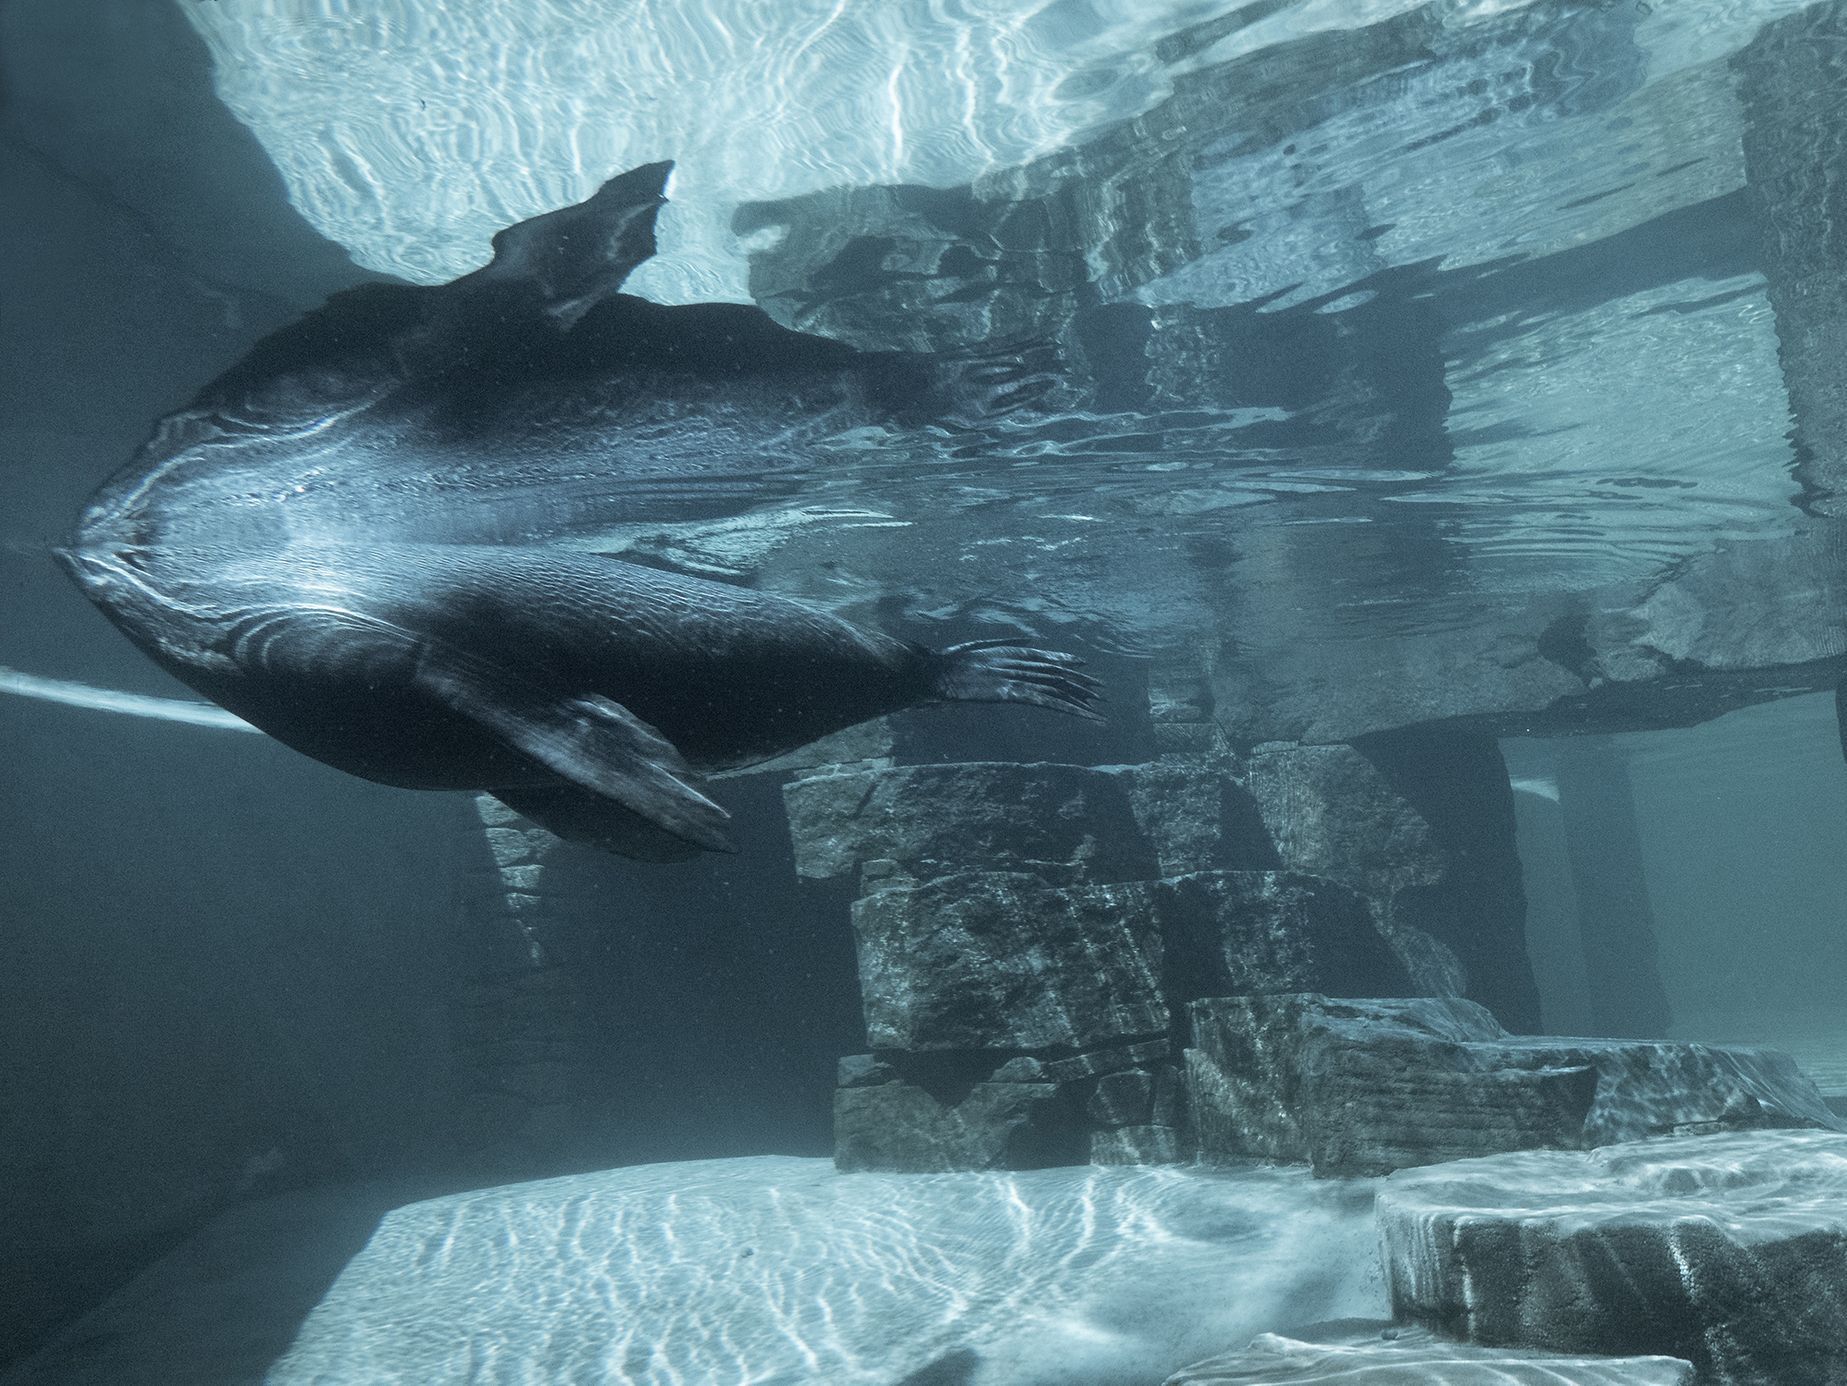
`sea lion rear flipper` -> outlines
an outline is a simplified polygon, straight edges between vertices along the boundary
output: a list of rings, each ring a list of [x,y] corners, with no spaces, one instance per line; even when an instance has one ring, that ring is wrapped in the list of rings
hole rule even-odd
[[[1095,721],[1103,720],[1093,707],[1101,700],[1099,681],[1081,671],[1082,661],[1070,655],[1017,644],[1008,640],[983,640],[954,645],[929,654],[929,676],[934,697],[949,701],[1006,702],[1026,703]]]
[[[457,284],[515,282],[535,292],[542,310],[562,328],[569,328],[598,302],[615,294],[633,270],[656,252],[654,227],[672,165],[670,161],[641,166],[607,181],[586,201],[516,223],[493,236],[494,260]]]
[[[564,840],[645,862],[668,863],[689,860],[703,855],[701,847],[673,835],[620,804],[561,779],[551,784],[500,786],[490,792],[506,806]]]
[[[1836,705],[1837,727],[1843,756],[1847,758],[1847,676],[1836,686]]]
[[[453,708],[480,724],[509,746],[570,783],[616,803],[674,837],[712,851],[734,851],[725,829],[729,814],[681,779],[689,771],[677,748],[621,705],[601,696],[553,697],[514,681],[497,679],[489,669],[427,654],[419,671],[419,682]]]

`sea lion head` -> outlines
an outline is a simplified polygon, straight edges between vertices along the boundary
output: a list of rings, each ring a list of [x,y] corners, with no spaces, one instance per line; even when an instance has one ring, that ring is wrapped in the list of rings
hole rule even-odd
[[[127,468],[100,489],[87,504],[68,543],[52,552],[64,570],[117,627],[170,670],[214,670],[223,630],[236,617],[250,588],[238,579],[242,555],[272,552],[287,533],[286,490],[300,486],[300,472],[277,474],[274,450],[206,411],[194,409],[166,418]]]
[[[211,641],[206,632],[212,623],[213,604],[186,601],[184,591],[189,584],[175,581],[174,553],[162,545],[159,521],[132,494],[103,494],[86,509],[71,542],[52,551],[62,568],[115,625],[163,665],[197,665]]]

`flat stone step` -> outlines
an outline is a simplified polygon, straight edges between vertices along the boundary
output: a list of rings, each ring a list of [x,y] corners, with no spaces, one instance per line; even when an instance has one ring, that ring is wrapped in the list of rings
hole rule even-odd
[[[1199,1362],[1169,1377],[1164,1386],[1414,1386],[1637,1386],[1687,1386],[1694,1380],[1691,1363],[1668,1357],[1612,1357],[1484,1348],[1451,1342],[1420,1328],[1375,1321],[1344,1320],[1282,1334],[1261,1334],[1247,1348]]]
[[[1692,1361],[1704,1386],[1834,1386],[1847,1379],[1847,1136],[1826,1131],[1758,1131],[1643,1141],[1586,1152],[1519,1152],[1398,1173],[1385,1182],[1376,1210],[1394,1313],[1479,1344],[1614,1354],[1664,1353]]]
[[[1585,1149],[1657,1136],[1772,1128],[1840,1129],[1840,1120],[1791,1058],[1775,1050],[1669,1041],[1510,1036],[1477,1004],[1457,998],[1345,999],[1302,993],[1201,999],[1186,1007],[1192,1044],[1184,1054],[1192,1117],[1203,1157],[1308,1160],[1322,1176],[1374,1175],[1409,1167],[1525,1149]]]

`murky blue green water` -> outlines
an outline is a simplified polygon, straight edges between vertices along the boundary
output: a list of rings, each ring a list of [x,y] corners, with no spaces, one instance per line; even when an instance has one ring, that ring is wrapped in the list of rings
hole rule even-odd
[[[1669,1354],[1703,1382],[1824,1384],[1847,1373],[1826,1278],[1760,1249],[1805,1227],[1832,1248],[1846,1221],[1829,1133],[1775,1133],[1847,1102],[1847,4],[1798,0],[11,0],[0,8],[0,1373],[14,1382],[253,1381],[1152,1381],[1255,1334],[1304,1332],[1263,1351],[1344,1373],[1402,1330],[1494,1339],[1505,1303],[1528,1315],[1492,1346]],[[1430,1196],[1465,1222],[1535,1190],[1516,1289],[1448,1294],[1435,1228],[1371,1260],[1373,1173],[1485,1159]],[[1225,996],[1315,995],[1434,1004],[1448,1059],[1222,1035]],[[1510,1060],[1485,1030],[1780,1046],[1807,1078],[1741,1064],[1743,1098],[1674,1090],[1705,1049]],[[1582,1153],[1592,1101],[1661,1119],[1647,1205],[1603,1218],[1617,1154]],[[1783,1329],[1714,1291],[1736,1269],[1685,1227],[1721,1227],[1793,1310]],[[1587,1267],[1646,1243],[1651,1309],[1617,1303]],[[665,196],[553,216],[665,160]],[[1101,723],[976,702],[1013,676]],[[892,660],[829,665],[789,634],[806,621]],[[1558,1304],[1679,1328],[1650,1340],[1554,1319]],[[726,741],[760,711],[805,732]]]

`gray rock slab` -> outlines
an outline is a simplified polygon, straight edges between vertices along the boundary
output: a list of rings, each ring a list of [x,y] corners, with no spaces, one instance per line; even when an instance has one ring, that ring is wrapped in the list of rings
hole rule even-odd
[[[1392,788],[1370,761],[1350,746],[1260,745],[1249,759],[1248,786],[1284,867],[1328,877],[1368,895],[1385,895],[1408,886],[1435,884],[1448,866],[1428,822]]]
[[[1170,1055],[1173,1045],[1164,1037],[1092,1050],[1080,1054],[1031,1061],[1039,1065],[1037,1074],[1046,1080],[1063,1083],[1104,1075],[1134,1066],[1154,1064]]]
[[[1212,871],[1156,881],[1103,884],[1055,883],[1026,872],[967,872],[879,886],[852,906],[868,1041],[874,1050],[1090,1048],[1123,1039],[1165,1033],[1175,1003],[1229,993],[1320,991],[1344,995],[1406,995],[1417,988],[1359,896],[1334,882],[1291,872]]]
[[[1503,1151],[1586,1148],[1661,1134],[1788,1127],[1835,1128],[1840,1123],[1792,1059],[1776,1050],[1670,1042],[1510,1037],[1482,1007],[1460,999],[1340,1000],[1307,994],[1207,999],[1188,1005],[1192,1042],[1185,1059],[1192,1115],[1202,1156],[1310,1161],[1320,1175],[1368,1174]]]
[[[1009,869],[1097,881],[1147,879],[1198,871],[1274,869],[1281,863],[1236,758],[1226,753],[1168,757],[1149,764],[1110,766],[981,762],[912,766],[832,766],[793,781],[784,791],[801,874],[818,878],[845,877],[873,862],[890,861],[899,873],[917,878],[961,870]]]
[[[1831,1132],[1761,1131],[1641,1141],[1588,1152],[1523,1152],[1394,1174],[1379,1196],[1378,1218],[1394,1312],[1478,1343],[1606,1353],[1663,1353],[1686,1358],[1712,1386],[1830,1386],[1847,1378],[1847,1136]]]
[[[1145,1070],[1123,1070],[1101,1077],[1086,1106],[1086,1116],[1099,1127],[1115,1127],[1147,1124],[1151,1120],[1154,1102],[1155,1074]]]
[[[1185,1117],[1178,1066],[1169,1059],[1169,1040],[1162,1038],[1053,1057],[986,1050],[951,1050],[854,1056],[841,1060],[833,1108],[836,1164],[840,1169],[912,1172],[1034,1169],[1086,1163],[1171,1163],[1186,1154]],[[1127,1130],[1122,1138],[1098,1141],[1104,1131]]]
[[[1344,885],[1324,877],[1281,871],[1208,871],[1163,880],[1155,885],[1154,906],[1162,929],[1173,1000],[1263,992],[1316,991],[1345,996],[1399,996],[1420,991],[1395,950],[1379,930],[1366,900]]]
[[[1137,825],[1156,858],[1159,875],[1171,877],[1197,871],[1272,869],[1282,864],[1244,779],[1243,764],[1228,754],[1171,755],[1148,764],[1109,768],[1125,789]]]
[[[842,771],[796,779],[783,788],[799,873],[810,878],[852,877],[865,862],[888,860],[918,880],[955,871],[1006,869],[1097,881],[1143,880],[1161,875],[1158,860],[1137,825],[1123,780],[1108,772],[1075,765],[975,762]]]
[[[1492,1349],[1451,1342],[1420,1328],[1379,1322],[1345,1321],[1279,1334],[1261,1334],[1246,1348],[1197,1363],[1169,1377],[1164,1386],[1604,1386],[1691,1386],[1694,1371],[1688,1362],[1670,1357],[1615,1357]]]
[[[1355,891],[1368,902],[1377,923],[1415,983],[1413,990],[1425,994],[1462,994],[1471,980],[1454,950],[1430,933],[1420,903],[1445,883],[1452,865],[1430,822],[1400,794],[1369,759],[1351,746],[1270,744],[1257,747],[1249,759],[1246,784],[1282,868],[1329,878]],[[1523,956],[1510,961],[1524,966]]]
[[[837,1061],[836,1082],[838,1088],[864,1087],[896,1081],[899,1075],[890,1064],[874,1055],[853,1055],[843,1057]]]
[[[1461,986],[1418,985],[1423,994],[1461,994],[1488,1007],[1500,1022],[1516,1033],[1544,1033],[1537,986],[1527,948],[1524,873],[1509,769],[1498,739],[1448,724],[1369,736],[1358,749],[1408,809],[1429,826],[1429,841],[1445,863],[1441,878],[1433,884],[1394,890],[1381,926],[1404,955],[1414,977],[1445,963],[1437,949],[1461,967]],[[1597,1033],[1652,1037],[1649,1031],[1598,1028]]]
[[[1025,872],[978,872],[939,877],[921,885],[880,889],[854,903],[853,916],[869,1045],[874,1049],[909,1050],[1086,1048],[1116,1039],[1162,1034],[1169,1028],[1169,1010],[1161,985],[1163,965],[1160,933],[1152,903],[1152,887],[1142,882],[1111,885],[1054,885]]]
[[[742,1381],[872,1386],[938,1379],[976,1386],[1108,1386],[1156,1380],[1219,1347],[1295,1318],[1382,1314],[1370,1214],[1373,1186],[1317,1184],[1300,1171],[1261,1168],[1234,1172],[1088,1167],[1017,1174],[841,1175],[823,1161],[768,1157],[636,1167],[458,1195],[396,1209],[339,1277],[268,1378],[272,1386],[330,1383],[544,1382],[580,1386],[661,1386]]]
[[[1145,1124],[1128,1126],[1094,1132],[1090,1138],[1090,1162],[1101,1165],[1153,1165],[1174,1163],[1181,1158],[1181,1134],[1173,1125]]]
[[[1078,1163],[1084,1158],[1084,1136],[1076,1114],[1054,1083],[982,1082],[946,1098],[908,1081],[839,1088],[834,1098],[835,1163],[843,1171],[866,1170],[928,1172],[963,1170],[1017,1170]]]

